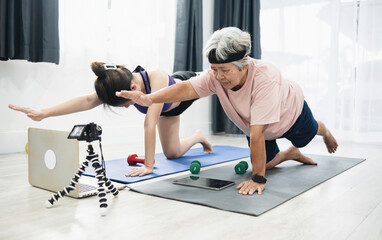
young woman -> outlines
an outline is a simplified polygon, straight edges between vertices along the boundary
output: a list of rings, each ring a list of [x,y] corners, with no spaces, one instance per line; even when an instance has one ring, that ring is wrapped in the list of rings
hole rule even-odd
[[[138,110],[146,115],[144,123],[145,139],[145,164],[141,167],[134,168],[125,176],[142,176],[153,172],[154,163],[156,132],[156,126],[158,126],[158,131],[163,151],[167,158],[179,158],[189,149],[194,145],[198,143],[202,144],[205,153],[212,153],[212,145],[206,140],[201,131],[196,131],[193,135],[183,139],[179,139],[179,129],[180,119],[179,115],[189,107],[195,99],[181,102],[165,103],[154,104],[149,107],[144,107],[136,104],[131,100],[115,96],[116,91],[127,90],[140,91],[146,94],[153,92],[188,79],[196,75],[194,72],[179,72],[175,73],[171,76],[160,70],[148,72],[139,66],[132,72],[121,65],[111,65],[99,62],[92,62],[91,67],[97,78],[95,81],[95,93],[75,98],[63,103],[46,109],[38,110],[12,105],[10,103],[9,108],[24,113],[33,120],[38,121],[48,117],[57,116],[88,110],[103,104],[116,107],[127,107],[134,105]]]

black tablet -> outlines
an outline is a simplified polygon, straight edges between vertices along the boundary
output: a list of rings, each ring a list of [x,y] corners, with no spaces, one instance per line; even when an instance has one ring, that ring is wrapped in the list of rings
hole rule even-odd
[[[221,190],[235,184],[235,182],[231,181],[217,179],[207,178],[196,176],[190,176],[183,178],[174,180],[173,183],[176,184],[189,186],[209,189],[216,190]]]

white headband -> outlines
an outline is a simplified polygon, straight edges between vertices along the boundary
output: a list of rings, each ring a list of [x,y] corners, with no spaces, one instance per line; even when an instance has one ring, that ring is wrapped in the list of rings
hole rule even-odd
[[[114,64],[106,64],[105,62],[104,66],[105,70],[116,69],[117,69],[117,66]]]

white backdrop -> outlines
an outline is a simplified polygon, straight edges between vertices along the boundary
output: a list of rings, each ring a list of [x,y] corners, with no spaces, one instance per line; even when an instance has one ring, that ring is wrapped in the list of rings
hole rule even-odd
[[[37,127],[70,131],[73,125],[95,122],[103,127],[103,141],[104,145],[118,143],[126,144],[130,142],[143,141],[143,122],[144,116],[133,108],[125,109],[114,108],[114,112],[99,107],[90,111],[46,119],[40,122],[34,122],[22,114],[8,109],[8,103],[39,109],[55,105],[74,97],[93,92],[95,76],[90,69],[90,62],[95,61],[103,61],[124,64],[131,69],[141,65],[148,70],[161,69],[171,74],[173,66],[174,53],[176,10],[176,0],[157,1],[153,0],[66,0],[60,2],[60,50],[61,56],[59,65],[44,63],[32,63],[24,61],[0,61],[0,153],[18,152],[23,151],[27,138],[27,127]],[[186,136],[198,129],[208,132],[210,124],[209,107],[209,99],[202,99],[195,102],[181,117],[181,136]]]
[[[261,4],[261,34],[262,58],[272,62],[280,68],[284,76],[296,81],[303,87],[305,98],[312,109],[316,118],[324,121],[340,140],[360,142],[382,142],[382,81],[382,1],[378,0],[278,0],[267,1],[263,0]]]

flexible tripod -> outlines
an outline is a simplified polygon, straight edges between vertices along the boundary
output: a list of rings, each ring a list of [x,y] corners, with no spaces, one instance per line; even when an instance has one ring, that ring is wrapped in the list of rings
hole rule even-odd
[[[107,212],[107,207],[108,207],[105,188],[104,189],[104,184],[116,198],[119,192],[107,177],[105,171],[104,166],[100,164],[100,162],[98,158],[98,154],[95,153],[91,144],[91,142],[89,142],[88,146],[86,159],[78,169],[77,173],[75,173],[73,177],[69,186],[58,192],[52,195],[50,199],[46,201],[46,207],[53,207],[53,204],[58,201],[59,198],[63,197],[68,194],[73,190],[75,190],[80,178],[84,172],[86,168],[91,163],[93,168],[95,169],[98,186],[97,191],[98,189],[98,194],[100,206],[100,211],[101,215],[105,215]],[[100,144],[101,152],[102,155],[102,149]]]

